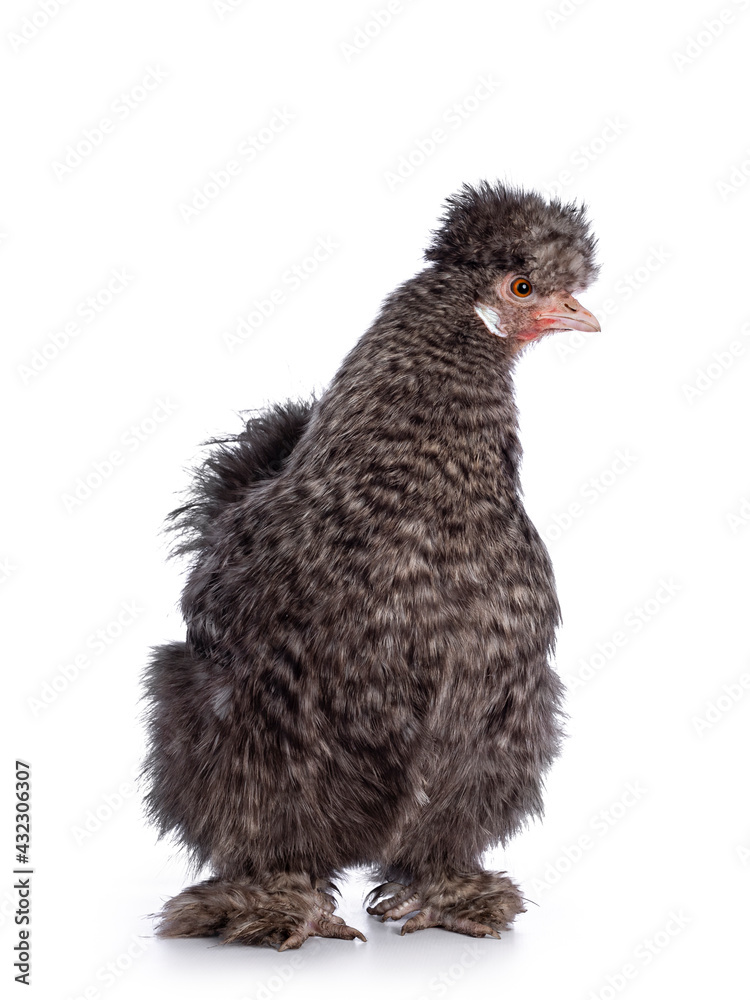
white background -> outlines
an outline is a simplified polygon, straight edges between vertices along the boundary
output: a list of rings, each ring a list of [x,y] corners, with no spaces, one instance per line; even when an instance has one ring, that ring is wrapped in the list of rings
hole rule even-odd
[[[377,21],[388,2],[304,2],[172,0],[52,1],[8,0],[2,8],[0,265],[6,453],[1,555],[6,677],[10,679],[2,767],[5,804],[11,806],[14,758],[31,761],[33,778],[33,985],[24,995],[55,998],[481,997],[584,997],[745,996],[750,837],[747,797],[748,652],[747,639],[750,473],[747,468],[750,307],[747,300],[750,127],[747,112],[750,3],[717,2],[406,0]],[[208,436],[240,429],[239,411],[323,387],[394,286],[421,268],[421,251],[449,192],[479,178],[497,178],[587,201],[600,244],[601,277],[582,299],[601,318],[602,333],[588,340],[560,333],[529,352],[517,369],[527,507],[553,553],[564,616],[556,665],[569,684],[569,741],[548,782],[547,816],[490,861],[516,876],[534,903],[499,943],[431,929],[404,939],[360,909],[365,885],[346,884],[341,911],[369,942],[309,941],[298,954],[196,941],[154,941],[148,916],[187,882],[183,859],[145,825],[132,779],[144,746],[138,719],[141,672],[150,646],[184,635],[177,607],[182,567],[169,562],[161,528]],[[13,992],[13,835],[8,808],[2,849],[0,978]],[[234,350],[225,336],[276,289],[284,297]],[[221,190],[212,181],[232,159],[239,170]],[[204,209],[184,211],[204,187]]]

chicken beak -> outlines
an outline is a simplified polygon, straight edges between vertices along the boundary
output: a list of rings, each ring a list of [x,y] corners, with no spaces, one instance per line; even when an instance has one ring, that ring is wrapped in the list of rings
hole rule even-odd
[[[601,328],[597,318],[569,293],[564,292],[553,296],[536,318],[535,326],[539,327],[544,333],[559,330],[576,330],[586,332],[600,332]]]

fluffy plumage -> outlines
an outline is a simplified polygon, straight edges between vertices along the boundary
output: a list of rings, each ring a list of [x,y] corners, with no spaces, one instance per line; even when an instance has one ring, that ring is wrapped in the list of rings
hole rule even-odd
[[[280,405],[250,421],[243,433],[218,445],[199,472],[189,501],[173,515],[193,564],[182,599],[187,639],[156,649],[145,681],[149,700],[148,811],[162,833],[174,832],[198,866],[210,865],[214,876],[167,903],[159,930],[166,935],[222,934],[225,939],[297,947],[310,933],[342,937],[362,936],[334,916],[330,882],[349,866],[366,866],[387,883],[369,912],[395,919],[416,911],[403,930],[437,925],[471,934],[498,933],[524,908],[519,890],[503,873],[482,872],[481,855],[542,811],[542,777],[559,750],[561,683],[549,664],[559,613],[548,553],[520,503],[520,452],[511,373],[520,346],[563,321],[596,323],[568,293],[595,276],[594,247],[582,209],[503,187],[484,184],[456,194],[427,254],[432,265],[394,291],[318,401]],[[507,282],[519,274],[536,285],[528,301],[516,300]],[[475,311],[480,303],[492,312],[491,328]]]
[[[441,224],[425,254],[426,258],[444,266],[487,267],[507,272],[519,272],[527,275],[535,285],[549,291],[556,289],[580,290],[592,283],[599,271],[594,259],[596,241],[591,234],[583,206],[562,203],[555,198],[549,203],[537,193],[483,182],[476,189],[466,185],[448,200]]]

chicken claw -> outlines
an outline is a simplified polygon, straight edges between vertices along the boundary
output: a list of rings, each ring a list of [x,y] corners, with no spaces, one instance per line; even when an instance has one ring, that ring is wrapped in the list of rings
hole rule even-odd
[[[402,936],[429,927],[439,927],[476,937],[490,936],[498,939],[501,931],[508,928],[517,914],[524,911],[523,899],[517,887],[504,873],[486,872],[473,872],[444,876],[434,880],[423,879],[406,886],[395,883],[387,883],[372,891],[371,897],[376,899],[389,891],[393,894],[368,907],[369,914],[381,917],[383,921],[390,919],[397,920],[413,912],[401,929]]]

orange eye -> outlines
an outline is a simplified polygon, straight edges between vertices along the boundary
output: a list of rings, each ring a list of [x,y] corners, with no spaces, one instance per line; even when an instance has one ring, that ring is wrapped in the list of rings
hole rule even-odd
[[[528,297],[532,292],[532,287],[530,282],[525,277],[518,277],[512,281],[510,288],[514,295],[523,298]]]

